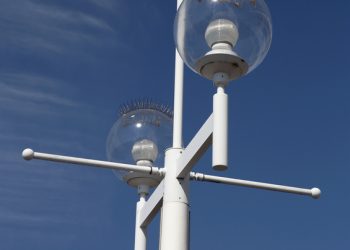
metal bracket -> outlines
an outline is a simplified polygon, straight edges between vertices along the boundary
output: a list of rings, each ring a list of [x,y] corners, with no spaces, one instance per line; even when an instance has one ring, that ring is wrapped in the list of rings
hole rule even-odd
[[[192,169],[192,168],[210,146],[212,142],[213,124],[213,114],[211,114],[207,120],[193,138],[189,144],[184,150],[181,156],[178,160],[178,165],[179,167],[177,171],[177,178],[184,178]]]

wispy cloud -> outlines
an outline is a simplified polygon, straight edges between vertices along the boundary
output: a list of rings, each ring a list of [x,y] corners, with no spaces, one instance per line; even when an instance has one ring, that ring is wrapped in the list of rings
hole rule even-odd
[[[91,152],[91,148],[84,145],[84,141],[92,141],[95,139],[88,135],[84,135],[78,130],[71,131],[72,129],[67,128],[63,131],[57,131],[57,125],[68,119],[74,123],[74,121],[89,121],[96,113],[82,112],[82,110],[95,110],[90,105],[83,102],[75,100],[74,96],[77,91],[74,86],[49,77],[44,77],[32,74],[0,73],[0,148],[2,156],[2,161],[8,158],[14,159],[13,154],[8,157],[4,155],[4,149],[8,149],[20,151],[21,149],[16,149],[9,145],[35,145],[62,151],[68,147],[74,147],[77,152]]]
[[[83,12],[72,10],[66,8],[62,8],[41,4],[34,3],[30,3],[30,11],[39,19],[43,19],[56,26],[55,28],[60,25],[73,25],[72,28],[77,27],[87,27],[99,29],[108,31],[113,32],[113,28],[105,21],[103,20]]]
[[[67,167],[62,166],[58,167],[53,163],[41,162],[27,162],[13,159],[10,161],[1,161],[0,168],[0,195],[2,198],[0,202],[0,214],[1,228],[6,227],[13,227],[18,230],[26,225],[31,225],[32,229],[44,224],[72,224],[72,215],[70,209],[65,209],[65,204],[71,203],[74,198],[63,194],[64,190],[68,189],[72,192],[81,192],[82,184],[92,185],[96,180],[94,172],[87,169],[82,170],[73,166]],[[15,158],[12,152],[1,150],[1,155],[10,158]],[[38,202],[46,204],[38,207]],[[46,197],[43,203],[42,197]]]
[[[82,11],[67,8],[63,8],[58,5],[49,5],[44,2],[39,2],[15,0],[5,0],[0,9],[0,28],[2,35],[0,41],[0,48],[6,49],[11,48],[16,48],[28,51],[44,51],[58,53],[73,52],[72,48],[79,49],[81,44],[97,46],[112,42],[111,38],[115,33],[114,28],[107,23],[104,19]],[[94,2],[107,8],[112,3],[109,1],[103,1],[100,3]]]
[[[1,87],[0,98],[2,100],[9,101],[13,103],[20,101],[21,103],[28,102],[44,103],[48,104],[66,106],[70,107],[79,105],[79,103],[57,95],[53,93],[44,92],[40,89],[24,89],[17,86],[9,85],[5,82],[0,82],[0,89]]]
[[[96,131],[96,124],[102,111],[97,109],[90,104],[89,95],[81,95],[81,88],[85,87],[79,77],[71,76],[69,71],[72,67],[72,74],[78,74],[77,65],[81,70],[81,63],[87,59],[97,60],[97,55],[119,46],[128,47],[119,38],[115,20],[111,20],[112,12],[117,9],[119,1],[105,0],[65,1],[29,0],[1,0],[0,9],[0,102],[0,197],[0,230],[9,234],[3,234],[1,246],[5,249],[13,249],[12,244],[25,236],[36,233],[41,245],[41,238],[46,238],[50,235],[65,235],[64,240],[74,235],[67,232],[76,226],[78,232],[83,224],[96,219],[92,216],[77,221],[77,216],[82,214],[82,207],[98,206],[98,202],[87,199],[87,203],[77,202],[76,197],[90,195],[98,184],[97,170],[90,168],[86,169],[63,165],[57,166],[53,162],[35,161],[25,162],[21,157],[21,151],[27,146],[39,151],[93,158],[104,150],[104,139]],[[58,233],[57,228],[66,228]],[[9,245],[3,242],[9,238]],[[84,74],[88,67],[81,71]],[[13,239],[7,235],[14,235]]]
[[[67,85],[57,80],[30,74],[0,73],[0,101],[1,103],[0,110],[7,110],[16,111],[22,113],[27,112],[30,108],[34,113],[37,112],[52,110],[52,106],[69,108],[81,106],[80,103],[66,96],[64,92]],[[66,90],[68,93],[72,91],[72,87]]]
[[[46,89],[54,91],[59,89],[61,87],[67,87],[67,84],[62,81],[41,75],[21,72],[1,72],[0,70],[0,80],[4,82],[6,82],[12,85],[16,85],[29,88],[30,87]]]

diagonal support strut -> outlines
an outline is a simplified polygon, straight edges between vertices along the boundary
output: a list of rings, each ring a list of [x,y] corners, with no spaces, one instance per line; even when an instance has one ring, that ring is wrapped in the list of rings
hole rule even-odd
[[[156,215],[160,209],[162,205],[164,190],[164,181],[162,181],[157,187],[152,194],[145,204],[143,206],[141,212],[140,219],[139,223],[140,227],[147,227],[151,222]]]
[[[210,146],[212,142],[213,124],[213,115],[211,114],[207,120],[200,129],[183,152],[181,156],[178,160],[178,165],[179,167],[177,171],[177,178],[183,178],[190,172],[192,168]]]

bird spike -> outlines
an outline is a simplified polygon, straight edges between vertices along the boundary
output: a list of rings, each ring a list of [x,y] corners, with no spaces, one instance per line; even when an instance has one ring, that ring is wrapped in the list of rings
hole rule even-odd
[[[162,113],[168,117],[172,119],[173,117],[173,112],[172,108],[168,105],[162,104],[158,102],[156,102],[149,98],[139,98],[141,99],[136,99],[129,101],[126,102],[121,105],[120,104],[118,115],[119,113],[119,118],[120,117],[129,113],[133,111],[145,109],[154,110]]]

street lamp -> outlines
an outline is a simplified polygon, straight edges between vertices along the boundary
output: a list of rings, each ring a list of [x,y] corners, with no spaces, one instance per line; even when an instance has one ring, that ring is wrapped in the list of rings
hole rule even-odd
[[[217,170],[223,170],[227,169],[228,159],[227,143],[228,125],[227,115],[228,111],[228,98],[224,89],[227,85],[229,81],[235,80],[247,74],[256,68],[264,59],[270,47],[272,36],[272,24],[269,9],[263,0],[251,1],[253,0],[241,0],[237,1],[229,0],[185,0],[181,5],[176,16],[174,26],[174,37],[177,48],[181,57],[188,67],[205,78],[212,80],[217,88],[217,92],[213,98],[214,129],[213,134],[213,168]]]
[[[120,107],[118,118],[112,127],[107,138],[106,151],[108,160],[114,162],[120,162],[142,166],[163,166],[164,162],[164,153],[166,149],[171,147],[172,128],[173,118],[173,113],[171,109],[165,105],[161,104],[146,99],[144,100],[136,100],[125,104]],[[119,176],[128,184],[135,187],[143,186],[154,187],[158,185],[161,180],[159,176],[146,175],[141,173],[115,170],[116,175]]]
[[[173,114],[169,107],[147,100],[137,100],[121,106],[118,118],[111,129],[108,136],[106,148],[108,160],[114,162],[121,162],[150,167],[159,166],[163,166],[164,162],[164,151],[171,146]],[[147,228],[139,226],[138,221],[139,221],[142,209],[146,201],[150,188],[158,186],[164,176],[160,175],[153,175],[149,173],[143,173],[136,171],[112,170],[119,176],[130,186],[137,188],[138,194],[140,198],[136,206],[135,246],[135,249],[146,249],[147,239]]]
[[[227,79],[232,80],[237,79],[255,69],[264,59],[270,47],[272,39],[272,25],[271,16],[268,8],[263,0],[184,0],[177,13],[174,24],[174,36],[176,45],[180,55],[187,66],[197,73],[213,81],[216,71],[222,71],[227,74]]]
[[[132,186],[138,187],[140,200],[137,204],[135,235],[135,250],[146,250],[146,228],[161,208],[162,214],[160,224],[160,250],[189,250],[189,180],[217,183],[283,192],[309,196],[316,199],[320,197],[321,191],[317,188],[308,189],[209,175],[191,171],[198,161],[212,144],[213,150],[212,167],[217,170],[225,170],[228,165],[228,149],[227,145],[228,123],[228,100],[225,88],[231,80],[235,80],[251,72],[262,62],[267,53],[271,43],[272,34],[271,17],[267,6],[263,0],[183,0],[178,0],[177,5],[179,9],[175,19],[174,34],[177,49],[175,63],[174,113],[173,120],[173,146],[165,151],[164,168],[161,161],[157,167],[157,162],[166,145],[162,142],[169,133],[151,134],[157,130],[155,124],[169,128],[170,118],[165,110],[139,107],[131,108],[127,106],[109,134],[107,145],[107,154],[110,161],[102,161],[36,152],[30,149],[25,149],[22,154],[25,160],[37,159],[107,168],[123,172],[123,179]],[[214,82],[218,92],[213,96],[213,112],[186,147],[182,146],[183,64],[181,58],[193,71]],[[149,186],[156,186],[151,196],[146,200]]]

